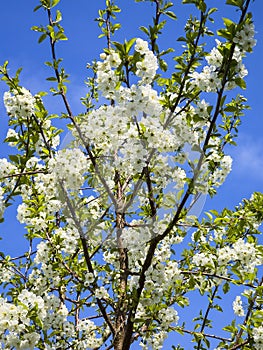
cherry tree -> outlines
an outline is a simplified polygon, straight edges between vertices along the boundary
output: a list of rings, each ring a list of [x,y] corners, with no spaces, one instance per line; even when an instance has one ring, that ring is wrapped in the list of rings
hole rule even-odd
[[[259,268],[263,259],[263,250],[258,241],[259,227],[263,219],[263,194],[256,192],[233,210],[225,209],[221,212],[212,210],[199,216],[190,211],[203,195],[214,196],[231,170],[232,160],[226,150],[235,143],[241,119],[248,106],[242,92],[246,87],[244,78],[248,73],[243,61],[256,44],[252,15],[249,11],[250,0],[226,0],[227,4],[239,18],[235,21],[224,17],[224,26],[215,31],[214,16],[219,9],[209,7],[209,0],[184,0],[181,4],[160,0],[147,0],[154,20],[150,25],[143,23],[141,38],[127,38],[121,42],[115,41],[116,33],[121,27],[118,18],[121,2],[105,0],[105,8],[98,10],[97,21],[106,44],[99,58],[88,65],[87,95],[81,98],[83,113],[75,115],[67,95],[68,76],[57,53],[57,43],[67,39],[62,23],[63,0],[41,0],[35,10],[41,11],[48,24],[32,27],[39,35],[38,42],[49,41],[52,56],[46,64],[54,72],[47,79],[52,85],[49,92],[41,91],[34,95],[20,81],[20,69],[13,77],[9,72],[7,61],[0,68],[2,80],[8,88],[4,95],[4,103],[10,120],[5,142],[16,150],[6,158],[0,159],[0,217],[3,222],[5,207],[17,204],[17,220],[29,248],[18,258],[3,251],[0,256],[1,295],[0,300],[0,349],[113,349],[118,350],[139,349],[183,349],[182,340],[186,337],[189,344],[186,349],[222,349],[263,349],[262,279]],[[183,35],[176,39],[182,44],[181,49],[163,48],[160,39],[166,35],[166,22],[175,22],[177,5],[192,11],[185,25]],[[65,109],[60,116],[45,108],[46,94],[62,99]],[[60,147],[61,130],[53,124],[56,119],[67,120],[71,140],[65,148]],[[225,302],[230,292],[235,293],[231,311]],[[191,307],[198,293],[204,307]],[[189,312],[193,323],[184,322]],[[138,11],[144,0],[136,0]]]

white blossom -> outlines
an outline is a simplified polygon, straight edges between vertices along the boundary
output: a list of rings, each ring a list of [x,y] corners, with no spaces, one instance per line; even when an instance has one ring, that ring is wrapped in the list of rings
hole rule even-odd
[[[236,297],[233,303],[233,307],[234,313],[238,316],[244,316],[245,314],[242,304],[242,301],[240,296],[236,296]]]
[[[15,118],[16,117],[21,119],[28,117],[30,118],[34,113],[35,107],[35,97],[33,97],[31,93],[26,89],[22,87],[18,90],[17,90],[10,92],[5,92],[4,95],[4,103],[8,114],[11,118]]]
[[[195,72],[191,74],[192,79],[192,83],[196,86],[201,90],[207,92],[215,92],[219,89],[221,88],[221,80],[218,75],[217,68],[217,67],[212,65],[210,66],[206,66],[204,67],[202,72],[201,73]]]
[[[252,50],[253,48],[256,44],[256,40],[254,39],[255,33],[254,24],[252,23],[245,23],[242,29],[238,32],[233,40],[240,48],[241,50],[248,51]]]
[[[263,326],[257,326],[259,327],[254,327],[252,330],[252,335],[253,337],[255,350],[262,350],[263,344]]]

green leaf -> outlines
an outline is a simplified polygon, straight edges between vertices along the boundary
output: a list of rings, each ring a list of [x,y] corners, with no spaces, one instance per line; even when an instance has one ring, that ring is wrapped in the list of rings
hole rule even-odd
[[[232,39],[232,36],[230,32],[225,29],[221,29],[217,31],[217,34],[222,37],[227,39],[230,40]]]
[[[35,12],[41,8],[43,6],[41,5],[37,5],[34,9],[33,11]]]
[[[51,7],[55,7],[60,1],[61,0],[52,0],[52,2]]]
[[[47,35],[48,34],[44,33],[39,37],[38,42],[39,43],[43,42],[45,39],[46,39]]]
[[[56,12],[56,22],[60,22],[62,19],[62,15],[60,11],[58,9]]]
[[[217,8],[210,8],[208,12],[208,15],[210,15],[218,10]]]
[[[235,81],[235,82],[241,89],[245,90],[246,88],[246,81],[245,83],[244,79],[240,78],[236,78]]]
[[[53,67],[53,63],[49,61],[46,61],[45,64],[46,65],[52,68]]]
[[[124,49],[123,51],[123,45],[121,43],[114,41],[113,44],[119,52],[123,53]]]
[[[226,106],[226,108],[224,110],[224,111],[229,112],[235,112],[237,109],[237,107],[232,105],[230,105]]]
[[[238,7],[241,9],[242,9],[243,4],[243,0],[227,0],[226,3],[226,4]]]
[[[206,7],[207,9],[206,3],[204,1],[200,1],[196,3],[197,8],[204,13],[206,12]]]
[[[131,48],[136,40],[136,38],[133,38],[127,42],[125,42],[125,47],[127,55],[128,54]]]
[[[227,27],[229,27],[235,23],[231,20],[227,18],[223,18],[224,25]]]
[[[173,6],[174,4],[171,2],[167,3],[166,3],[163,8],[163,10],[165,10]]]
[[[57,78],[55,77],[49,77],[45,79],[48,81],[53,81],[57,82]]]
[[[68,40],[67,36],[63,33],[61,32],[57,34],[56,37],[57,40]]]
[[[235,334],[237,333],[237,328],[235,326],[234,322],[232,322],[232,325],[227,326],[223,328],[222,329],[228,332]]]
[[[196,1],[194,0],[183,0],[182,3],[185,4],[195,4]]]
[[[168,67],[167,63],[163,60],[161,59],[160,58],[159,63],[160,69],[165,72],[167,71]]]
[[[11,161],[17,164],[19,164],[19,159],[21,158],[17,155],[10,155],[8,156]]]
[[[223,310],[221,306],[217,304],[213,305],[213,308],[221,312],[223,312]]]
[[[174,20],[178,19],[177,18],[177,17],[174,12],[170,11],[166,11],[165,14],[166,15],[170,18]]]
[[[117,30],[121,28],[121,24],[119,23],[117,23],[113,25],[112,29],[113,31]]]
[[[194,144],[191,149],[193,151],[195,151],[201,153],[203,152],[201,148],[198,144]]]
[[[150,34],[148,29],[146,27],[142,26],[140,28],[141,32],[142,30],[146,35],[150,36],[148,35]]]
[[[37,26],[33,26],[32,25],[31,30],[39,32],[41,32],[45,31],[45,29],[41,27]]]
[[[177,41],[181,41],[185,42],[188,40],[186,38],[181,36],[181,37],[178,38]]]
[[[43,96],[45,96],[49,94],[45,91],[41,91],[36,94],[42,97]]]

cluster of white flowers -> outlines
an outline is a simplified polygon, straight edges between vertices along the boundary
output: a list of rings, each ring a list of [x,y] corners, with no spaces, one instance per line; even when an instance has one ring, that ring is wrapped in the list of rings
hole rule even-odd
[[[208,267],[213,268],[214,266],[213,256],[210,252],[208,253],[200,252],[202,253],[198,253],[193,256],[193,260],[192,261],[195,266]]]
[[[28,289],[23,289],[18,296],[18,300],[24,305],[28,308],[32,308],[36,307],[38,313],[38,317],[42,318],[41,319],[45,318],[46,314],[46,310],[44,308],[45,306],[44,301],[42,298],[42,297],[36,295],[30,291],[26,290]]]
[[[99,348],[103,343],[103,339],[101,338],[97,338],[96,335],[96,331],[98,330],[98,326],[94,325],[96,324],[90,320],[86,319],[84,319],[79,321],[78,326],[78,330],[83,333],[82,334],[82,341],[79,341],[77,347],[78,350],[84,350],[92,348]]]
[[[57,241],[57,237],[61,237],[61,242],[59,247],[56,247],[62,252],[64,252],[68,254],[73,254],[76,250],[78,244],[79,234],[79,233],[76,228],[72,227],[72,229],[68,224],[66,227],[57,229],[54,233],[53,239]]]
[[[124,228],[122,231],[122,238],[124,246],[129,249],[130,252],[141,250],[145,243],[149,241],[152,237],[152,233],[151,226],[141,224],[141,226],[134,228],[130,227],[128,228]],[[135,220],[131,222],[131,225],[135,224],[139,225],[139,222]]]
[[[14,187],[16,182],[16,178],[11,176],[12,177],[8,177],[8,175],[11,175],[17,173],[18,171],[17,167],[9,162],[6,158],[2,158],[1,160],[0,158],[0,218],[2,218],[4,211],[5,207],[4,202],[4,192],[5,194],[4,188],[4,186],[6,190],[10,190]]]
[[[34,121],[36,121],[36,117],[35,115],[38,110],[38,106],[35,101],[41,102],[41,97],[38,95],[34,96],[26,89],[22,87],[17,91],[12,91],[5,92],[4,97],[4,102],[7,112],[11,119],[13,118],[17,118],[19,122],[25,125],[32,124],[32,115],[34,115]],[[38,141],[34,140],[35,144],[34,144],[36,152],[40,154],[42,153],[42,148],[52,148],[56,149],[60,142],[60,138],[58,134],[54,136],[54,129],[51,125],[51,120],[45,116],[43,120],[39,120],[37,125]],[[15,147],[17,143],[21,137],[17,131],[13,129],[9,128],[6,137],[8,139],[12,139],[8,142],[11,147]]]
[[[236,296],[235,300],[233,302],[233,309],[234,313],[238,316],[244,316],[245,314],[242,304],[242,301],[240,296]]]
[[[160,317],[160,320],[162,320],[162,326],[165,330],[166,326],[168,328],[169,326],[178,324],[179,318],[177,311],[173,308],[171,307],[161,309],[158,316]]]
[[[149,268],[146,275],[147,276],[146,287],[147,292],[152,291],[154,295],[152,301],[155,297],[155,302],[159,301],[163,297],[162,292],[163,288],[170,286],[174,284],[175,285],[177,281],[182,279],[181,272],[176,261],[171,260],[164,264],[160,262],[156,264],[154,268]],[[150,283],[153,282],[153,284]]]
[[[41,241],[37,246],[37,251],[36,255],[34,259],[34,262],[37,264],[43,263],[49,260],[49,251],[50,251],[48,242]]]
[[[158,68],[158,64],[157,59],[153,52],[149,50],[147,42],[143,41],[142,39],[138,38],[136,41],[135,50],[143,56],[142,61],[137,62],[136,65],[137,70],[136,73],[137,76],[142,78],[142,79],[141,83],[145,84],[146,83],[150,83],[153,79],[155,75]]]
[[[214,47],[210,52],[205,58],[207,62],[210,66],[220,67],[222,63],[223,59],[223,57],[221,53],[218,49],[219,45],[220,47],[222,43],[217,39],[216,40],[217,47]]]
[[[167,140],[170,145],[175,143],[175,137],[171,138],[170,132],[164,130],[159,118],[162,108],[156,91],[152,89],[150,85],[144,86],[133,86],[129,89],[124,87],[122,90],[124,94],[116,107],[110,106],[103,106],[98,109],[93,111],[81,122],[81,129],[82,133],[87,140],[94,145],[103,150],[105,155],[104,163],[105,165],[107,157],[113,166],[128,174],[140,172],[145,165],[145,161],[148,157],[151,147],[167,147]],[[135,121],[136,117],[144,113],[152,113],[151,118],[141,117],[139,121]],[[139,130],[147,139],[143,143],[138,134]],[[117,103],[119,96],[119,91],[117,94]]]
[[[143,350],[155,349],[156,350],[163,349],[163,343],[164,341],[167,337],[167,332],[163,331],[159,331],[155,333],[154,333],[150,336],[141,337],[144,339],[140,342],[140,345]]]
[[[18,90],[13,91],[11,92],[9,91],[4,93],[4,102],[8,115],[12,118],[16,118],[22,121],[24,119],[31,116],[34,112],[35,108],[35,97],[26,89],[22,87]]]
[[[37,251],[33,262],[37,265],[40,265],[39,269],[33,270],[28,279],[37,287],[36,291],[43,293],[45,293],[51,285],[55,288],[61,283],[58,273],[59,266],[55,269],[53,268],[52,263],[52,258],[54,251],[58,251],[61,254],[73,254],[76,250],[78,242],[79,235],[76,229],[67,225],[66,227],[55,230],[54,233],[50,239],[50,241],[41,241],[37,246]],[[63,268],[62,264],[60,268]],[[36,290],[33,288],[34,292]]]
[[[167,331],[170,326],[177,325],[179,320],[178,314],[176,310],[172,307],[162,308],[158,313],[158,318],[161,322],[155,326],[155,332],[153,333],[146,334],[142,336],[142,341],[140,344],[141,348],[146,350],[150,348],[158,350],[159,349],[163,349],[163,343],[167,336]],[[140,306],[137,313],[136,317],[146,317],[147,319],[147,314],[145,314],[145,309]]]
[[[97,63],[97,76],[96,81],[98,88],[106,98],[111,98],[115,96],[116,92],[117,83],[119,82],[119,77],[115,69],[121,65],[121,60],[118,53],[111,49],[108,54],[104,53],[100,54],[101,61]],[[139,83],[140,84],[146,85],[151,83],[156,74],[158,67],[157,59],[153,52],[148,48],[148,43],[139,38],[137,38],[135,46],[135,51],[141,54],[141,59],[136,64],[137,69],[135,74],[141,79]]]
[[[255,28],[253,23],[245,23],[242,29],[236,34],[234,39],[233,40],[240,48],[243,51],[251,51],[256,44],[256,40],[254,39],[255,33]]]
[[[220,51],[220,46],[221,48],[225,45],[216,38],[217,47],[214,47],[206,57],[206,60],[209,65],[204,67],[201,73],[195,72],[191,74],[192,79],[192,83],[196,86],[201,90],[205,92],[216,92],[221,86],[221,80],[218,75],[218,69],[219,71],[223,61],[223,57]],[[248,72],[245,66],[242,62],[242,58],[244,57],[244,52],[248,49],[246,45],[241,43],[239,46],[236,46],[233,54],[233,58],[236,62],[235,73],[234,78],[230,81],[228,81],[226,87],[228,90],[236,87],[235,78],[244,78],[248,73]],[[238,44],[238,39],[236,41]],[[246,48],[245,50],[244,45]]]
[[[46,321],[48,307],[45,303],[43,298],[29,291],[24,289],[17,296],[18,304],[11,303],[0,297],[0,347],[2,343],[7,348],[14,348],[24,350],[34,349],[41,336],[30,328],[31,319],[37,318],[42,322]]]
[[[17,170],[16,166],[12,164],[5,158],[1,158],[0,161],[0,179],[7,176],[17,172]],[[6,179],[5,180],[6,182]]]
[[[45,294],[43,298],[45,305],[46,311],[46,315],[43,321],[43,329],[47,330],[52,328],[55,329],[60,329],[61,325],[67,321],[68,313],[69,313],[67,308],[65,304],[62,304],[60,298],[54,294]],[[37,294],[37,290],[35,293]]]
[[[232,158],[228,155],[220,156],[214,149],[205,160],[202,165],[195,180],[196,182],[195,187],[198,192],[206,194],[211,187],[219,187],[225,180],[227,176],[230,172],[232,168]],[[212,172],[210,169],[210,161],[216,164],[215,168]]]
[[[58,181],[62,181],[68,190],[69,189],[75,191],[79,190],[81,185],[83,184],[84,180],[83,174],[87,168],[87,161],[86,157],[83,152],[79,149],[75,148],[76,149],[65,149],[57,152],[55,157],[49,161],[49,169],[54,178]]]
[[[42,148],[47,148],[47,145],[49,148],[56,149],[60,144],[60,136],[58,135],[53,136],[53,131],[51,121],[50,119],[45,119],[41,124],[41,129],[43,133],[45,138],[45,141],[41,132],[40,134],[39,132],[39,138],[35,145],[36,151],[37,152],[41,155],[42,151]],[[46,143],[47,141],[48,145]]]
[[[179,320],[178,314],[176,310],[172,307],[168,307],[162,309],[158,311],[158,316],[156,316],[161,321],[155,325],[154,332],[147,332],[142,335],[142,340],[140,343],[141,348],[145,350],[152,349],[163,349],[163,343],[167,336],[167,331],[169,328],[169,326],[177,325]],[[141,305],[139,305],[136,315],[136,318],[140,319],[147,318],[147,313],[146,308]],[[149,305],[153,304],[149,298]]]
[[[232,168],[232,158],[228,155],[224,155],[220,160],[219,162],[220,166],[217,166],[217,167],[213,173],[209,176],[209,180],[212,181],[213,185],[218,187],[219,186],[224,182],[227,176],[230,172]],[[211,154],[208,158],[209,159],[215,160],[217,158],[218,158],[216,153],[215,155],[215,152],[212,152],[212,156]]]
[[[252,331],[252,334],[254,342],[254,349],[257,350],[262,350],[263,346],[263,326],[258,326],[260,327],[254,327]]]
[[[222,248],[218,249],[217,257],[219,266],[226,265],[232,261],[237,261],[241,263],[240,271],[249,272],[254,272],[255,267],[262,264],[262,259],[258,253],[254,243],[246,242],[241,238],[234,243],[232,247],[227,246]]]
[[[0,279],[2,283],[8,282],[9,283],[12,279],[14,275],[14,271],[11,266],[5,263],[4,261],[0,260]],[[0,213],[0,219],[1,217],[1,211]]]
[[[210,92],[215,92],[219,89],[220,89],[222,85],[221,80],[218,75],[217,67],[213,65],[209,66],[205,66],[202,71],[201,73],[196,72],[192,73],[191,76],[193,85],[197,86],[201,91]]]
[[[199,252],[194,255],[192,261],[195,266],[200,267],[205,267],[213,271],[217,270],[223,275],[229,267],[231,263],[240,263],[239,270],[242,273],[253,273],[256,267],[256,266],[260,266],[263,262],[262,258],[259,252],[256,248],[255,244],[246,242],[240,237],[232,246],[226,246],[217,249],[216,253],[206,252]],[[213,245],[213,240],[212,236],[209,236],[209,240],[210,240]],[[191,239],[194,240],[194,232]],[[202,235],[200,239],[202,240]],[[215,239],[219,238],[217,236]]]
[[[114,68],[118,67],[121,63],[121,59],[120,59],[119,55],[112,50],[107,56],[104,52],[100,56],[100,57],[103,61],[97,63],[97,76],[96,80],[98,87],[98,88],[106,98],[111,98],[112,94],[114,94],[114,91],[116,87],[116,85],[118,81],[118,77],[115,72],[113,68]]]
[[[18,221],[25,224],[30,225],[31,229],[37,232],[45,230],[49,226],[50,221],[54,220],[54,214],[59,211],[63,207],[63,203],[58,199],[59,195],[58,180],[53,174],[49,174],[41,173],[45,167],[41,163],[41,159],[35,157],[31,157],[27,162],[25,171],[41,171],[34,178],[34,186],[30,186],[29,184],[22,184],[20,188],[23,201],[17,208],[17,217]],[[41,194],[41,203],[35,211],[33,211],[32,204],[30,200],[32,198],[33,192]]]
[[[74,249],[76,245],[75,239],[76,241],[77,237],[75,235],[75,231],[68,228],[61,228],[57,229],[52,237],[52,241],[51,241],[54,245],[54,247],[60,251],[61,253],[65,252],[66,254],[69,250],[72,254],[72,250],[74,253]],[[37,246],[37,252],[34,261],[37,264],[46,264],[43,266],[47,267],[46,263],[49,259],[51,252],[52,252],[51,247],[49,242],[47,242],[41,241]],[[56,241],[59,241],[59,237],[63,239],[59,245]],[[67,242],[68,244],[69,242],[69,246],[65,246]],[[57,243],[55,246],[55,241]],[[54,276],[56,275],[54,271]]]

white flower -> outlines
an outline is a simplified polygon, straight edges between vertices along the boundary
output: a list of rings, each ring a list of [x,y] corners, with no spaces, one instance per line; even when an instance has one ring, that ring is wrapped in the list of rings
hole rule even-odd
[[[222,63],[223,57],[219,50],[218,49],[214,47],[211,51],[207,57],[206,55],[206,60],[208,63],[208,64],[213,66],[220,67]],[[222,43],[218,42],[218,46]]]
[[[262,350],[263,346],[263,326],[258,326],[260,327],[254,327],[252,331],[252,334],[254,342],[255,350]]]
[[[209,115],[207,111],[208,106],[209,108],[209,103],[207,103],[203,98],[201,102],[200,100],[197,104],[197,108],[195,109],[195,113],[200,117],[206,119],[210,116]]]
[[[108,299],[109,297],[109,295],[106,289],[102,286],[101,287],[95,290],[95,294],[96,298],[103,299],[101,298],[105,299]]]
[[[194,255],[193,260],[193,264],[197,266],[201,266],[206,267],[207,265],[214,266],[214,263],[211,255],[208,255],[204,253],[198,253]]]
[[[20,203],[17,209],[17,218],[20,223],[30,224],[31,223],[31,219],[30,218],[31,212],[25,203],[22,203],[21,205]]]
[[[144,54],[148,52],[149,50],[148,46],[148,42],[145,41],[139,38],[136,39],[135,50],[138,52],[143,55]]]
[[[236,296],[236,297],[233,303],[233,309],[234,313],[238,316],[245,316],[245,313],[243,308],[242,305],[241,297],[240,296]]]
[[[158,315],[161,321],[161,325],[164,329],[172,324],[177,324],[179,320],[179,317],[177,312],[174,308],[170,307],[168,307],[161,310],[160,309],[159,315]]]
[[[87,286],[89,286],[92,282],[93,284],[94,278],[94,277],[93,273],[88,272],[87,274],[86,272],[84,285]]]

